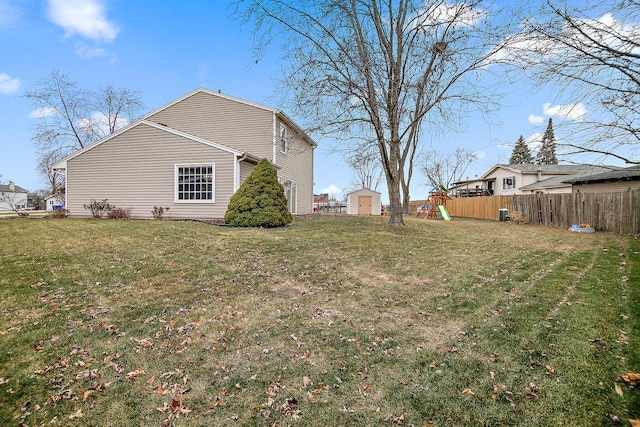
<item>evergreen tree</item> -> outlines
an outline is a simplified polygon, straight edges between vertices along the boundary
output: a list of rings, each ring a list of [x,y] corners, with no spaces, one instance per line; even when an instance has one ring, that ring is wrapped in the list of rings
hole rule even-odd
[[[521,135],[516,143],[509,161],[509,164],[533,164],[534,160],[530,150],[522,135]]]
[[[559,164],[556,155],[556,146],[552,123],[552,119],[549,117],[548,125],[542,138],[542,143],[536,157],[536,164]]]
[[[262,159],[254,168],[235,194],[231,198],[224,219],[224,223],[246,227],[273,227],[282,226],[292,222],[292,217],[288,210],[288,205],[283,186],[277,180],[277,174],[276,170],[267,159]]]

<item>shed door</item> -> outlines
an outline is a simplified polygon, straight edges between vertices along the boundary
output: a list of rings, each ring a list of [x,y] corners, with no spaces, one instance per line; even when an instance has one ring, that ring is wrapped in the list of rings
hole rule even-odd
[[[371,215],[372,213],[372,196],[368,195],[370,196],[358,196],[358,214],[361,215]]]

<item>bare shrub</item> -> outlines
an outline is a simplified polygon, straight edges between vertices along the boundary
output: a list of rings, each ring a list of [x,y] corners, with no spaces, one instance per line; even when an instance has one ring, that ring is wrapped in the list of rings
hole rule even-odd
[[[162,220],[164,216],[164,213],[169,211],[170,207],[162,207],[154,206],[154,207],[152,211],[153,218],[157,220]]]
[[[519,212],[516,211],[509,214],[510,220],[510,221],[515,223],[518,224],[527,224],[528,222],[527,218]]]
[[[110,211],[109,210],[108,217],[110,219],[130,219],[131,217],[131,208],[115,208]]]
[[[57,209],[50,211],[48,214],[49,218],[64,218],[68,217],[69,213],[69,210],[65,209]]]
[[[103,217],[105,213],[115,209],[114,205],[109,204],[107,199],[105,199],[98,201],[94,199],[88,204],[84,204],[83,207],[85,209],[90,210],[93,218],[99,219]]]

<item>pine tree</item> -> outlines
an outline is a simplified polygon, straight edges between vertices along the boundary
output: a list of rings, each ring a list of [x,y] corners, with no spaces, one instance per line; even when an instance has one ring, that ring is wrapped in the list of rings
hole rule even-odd
[[[556,146],[552,123],[552,119],[549,117],[548,125],[542,138],[542,143],[536,157],[536,164],[559,164],[556,155]]]
[[[533,164],[534,160],[530,150],[524,139],[522,135],[521,135],[516,143],[509,161],[509,164]]]
[[[292,222],[292,217],[288,210],[288,205],[283,186],[277,180],[277,174],[276,170],[267,159],[262,159],[253,169],[235,194],[231,198],[224,219],[224,223],[246,227],[273,227],[282,226]]]

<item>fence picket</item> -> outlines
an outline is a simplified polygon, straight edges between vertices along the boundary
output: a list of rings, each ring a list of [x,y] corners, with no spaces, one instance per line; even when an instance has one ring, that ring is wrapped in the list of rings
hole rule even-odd
[[[499,209],[507,209],[512,216],[521,218],[524,222],[570,228],[574,224],[587,223],[599,231],[608,231],[623,234],[640,234],[640,190],[627,190],[622,192],[602,193],[589,193],[585,192],[556,194],[539,194],[508,196],[491,196],[460,198],[447,200],[447,209],[452,217],[464,217],[499,220]],[[428,200],[416,200],[409,203],[409,214],[416,214],[420,205],[428,204]]]

